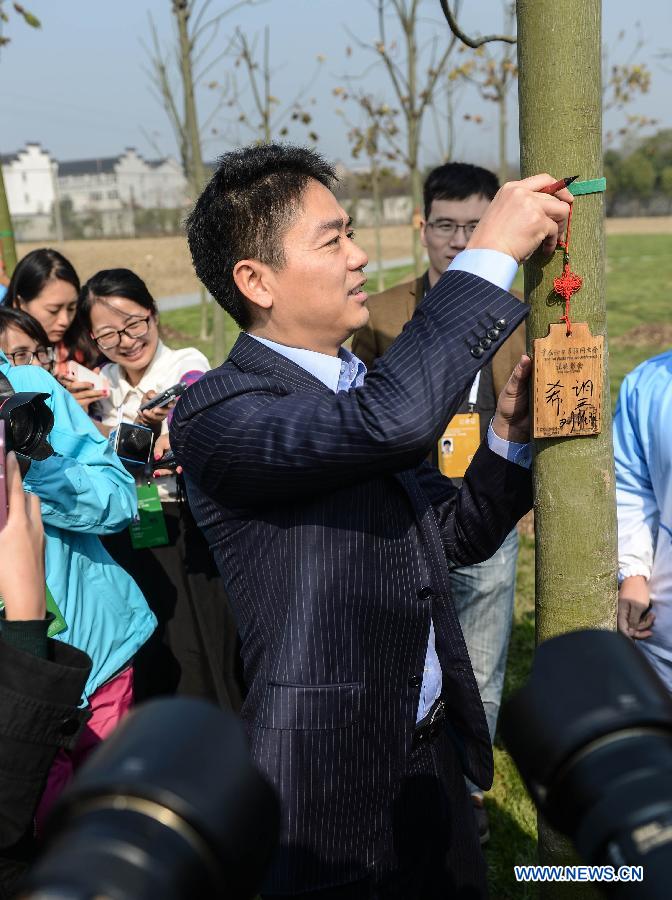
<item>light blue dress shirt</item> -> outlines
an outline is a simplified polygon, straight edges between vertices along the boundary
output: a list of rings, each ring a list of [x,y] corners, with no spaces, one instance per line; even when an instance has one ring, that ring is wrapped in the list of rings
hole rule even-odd
[[[314,351],[291,347],[251,334],[253,338],[292,361],[311,374],[334,392],[345,391],[362,386],[367,371],[364,363],[344,347],[340,348],[337,358]],[[506,290],[510,288],[519,266],[513,258],[497,251],[487,250],[465,250],[456,256],[448,269],[471,272]],[[442,676],[439,660],[436,652],[434,627],[431,621],[416,722],[421,722],[441,694]],[[529,468],[531,461],[529,444],[510,442],[498,437],[490,424],[487,435],[488,445],[492,451],[512,462]]]

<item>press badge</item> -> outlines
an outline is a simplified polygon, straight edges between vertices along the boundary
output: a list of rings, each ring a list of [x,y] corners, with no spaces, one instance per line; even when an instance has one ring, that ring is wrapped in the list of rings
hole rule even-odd
[[[136,517],[129,527],[132,545],[133,549],[141,549],[166,545],[169,543],[165,519],[156,484],[140,484],[136,485],[138,512]]]
[[[46,610],[53,615],[53,619],[48,628],[47,633],[48,637],[53,637],[67,629],[67,624],[48,586],[46,586]]]
[[[460,478],[464,477],[466,470],[473,458],[480,444],[480,415],[476,412],[454,415],[439,440],[438,450],[439,469],[443,475],[452,478]]]
[[[444,476],[452,478],[463,478],[481,442],[480,431],[480,415],[475,411],[480,381],[480,371],[476,377],[471,387],[468,400],[469,412],[455,415],[448,424],[438,443],[438,455],[439,469]]]

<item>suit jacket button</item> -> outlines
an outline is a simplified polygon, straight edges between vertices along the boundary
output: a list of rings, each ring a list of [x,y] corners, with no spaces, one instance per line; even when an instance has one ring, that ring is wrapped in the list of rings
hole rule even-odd
[[[507,324],[507,320],[504,318],[499,318],[495,323],[495,327],[501,331],[502,330],[506,328]]]
[[[60,732],[65,736],[71,736],[75,734],[79,728],[80,724],[77,719],[73,718],[65,718],[60,724]]]
[[[488,337],[484,337],[480,339],[479,343],[481,347],[485,350],[488,350],[490,347],[492,342]]]
[[[426,586],[418,589],[417,594],[418,599],[424,602],[432,600],[435,595],[435,591],[429,586]]]
[[[470,352],[473,357],[478,358],[482,356],[484,352],[482,347],[478,345],[470,347]]]
[[[486,332],[487,336],[490,340],[495,341],[499,339],[500,335],[500,329],[493,327]]]
[[[410,687],[420,687],[422,683],[422,678],[418,675],[413,675],[408,678],[408,683]]]

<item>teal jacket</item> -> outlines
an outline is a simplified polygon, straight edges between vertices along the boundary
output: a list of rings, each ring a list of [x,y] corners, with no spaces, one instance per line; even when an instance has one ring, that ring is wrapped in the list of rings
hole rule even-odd
[[[123,467],[112,447],[66,390],[42,368],[31,365],[12,367],[0,351],[0,371],[7,376],[15,391],[37,391],[49,394],[47,403],[54,415],[54,427],[48,439],[56,454],[43,461],[32,461],[24,480],[24,488],[40,497],[45,533],[46,582],[68,626],[56,638],[85,651],[94,662],[85,689],[85,698],[129,662],[155,629],[156,621],[136,583],[105,551],[97,536],[117,532],[128,526],[136,513],[137,504],[133,479]]]

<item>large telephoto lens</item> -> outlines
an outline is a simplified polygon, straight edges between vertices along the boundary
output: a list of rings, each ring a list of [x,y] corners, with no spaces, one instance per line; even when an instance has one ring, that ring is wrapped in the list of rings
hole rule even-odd
[[[529,682],[503,706],[499,731],[541,813],[553,827],[571,837],[583,861],[598,865],[643,867],[644,881],[611,885],[612,896],[669,900],[672,859],[672,698],[644,657],[624,636],[604,631],[579,631],[557,637],[539,645]]]
[[[201,700],[173,698],[151,701],[132,713],[86,764],[54,810],[49,823],[46,852],[27,877],[21,897],[30,898],[154,900],[251,900],[257,893],[278,843],[279,807],[274,791],[253,765],[243,730],[236,718]]]

